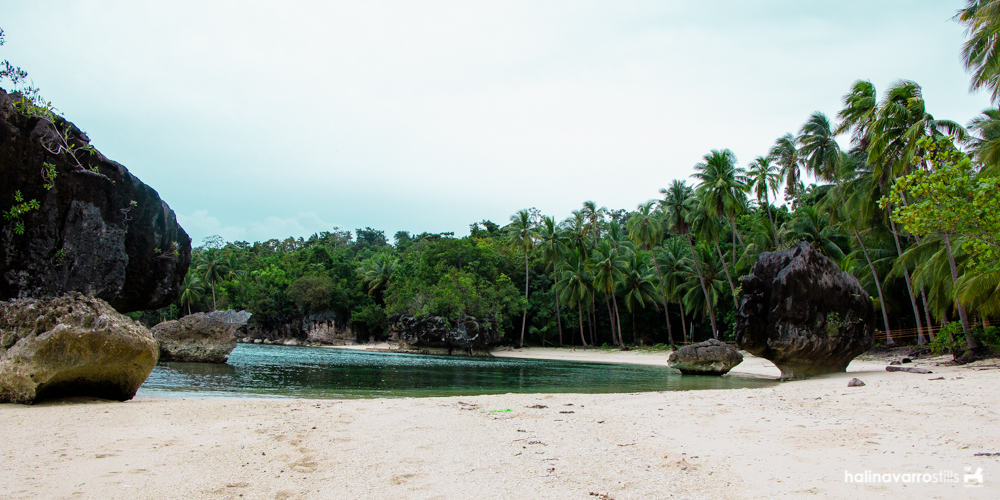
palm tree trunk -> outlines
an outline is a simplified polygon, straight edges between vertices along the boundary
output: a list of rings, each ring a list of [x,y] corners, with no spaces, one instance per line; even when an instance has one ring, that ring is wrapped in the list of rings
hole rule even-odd
[[[559,299],[558,294],[556,294],[556,300],[557,320],[559,345],[562,346],[563,344],[563,333],[561,323],[561,311]]]
[[[614,306],[615,319],[617,324],[618,336],[618,343],[621,349],[625,348],[621,326],[620,321],[619,309],[617,303],[616,297],[613,294],[612,299]]]
[[[734,303],[737,310],[739,309],[737,298],[737,294],[735,288],[729,269],[717,240],[716,239],[715,244],[718,254],[722,262],[729,286],[730,286]]]
[[[928,326],[928,336],[931,342],[934,340],[934,334],[931,330],[934,323],[932,321],[928,304],[926,296],[925,290],[922,286],[920,292],[926,323]]]
[[[654,250],[653,255],[654,266],[656,270],[661,290],[662,297],[663,297],[665,321],[666,321],[669,345],[673,345],[674,341],[673,342],[672,328],[669,316],[667,296],[666,293],[661,270],[658,264],[658,261]]]
[[[775,240],[775,246],[776,248],[780,246],[780,239],[776,227],[772,213],[770,204],[766,195],[765,197],[766,210],[770,221],[772,230],[774,234]]]
[[[687,342],[689,337],[688,332],[686,321],[686,316],[683,304],[679,303],[678,305],[680,310],[681,315],[682,329],[682,340]]]
[[[213,311],[217,310],[216,305],[216,297],[214,287],[214,282],[210,282],[210,286],[212,291],[212,295],[213,303],[212,301],[213,307]]]
[[[582,345],[585,349],[588,345],[584,333],[583,323],[582,306],[581,301],[578,300],[577,303],[578,315],[580,334]]]
[[[736,226],[734,217],[730,214],[729,220],[733,231],[735,236],[739,241],[741,247],[745,252],[746,246],[743,239]],[[734,257],[735,255],[735,239],[734,241]]]
[[[907,290],[914,316],[918,333],[918,345],[924,345],[926,342],[923,332],[923,326],[912,285],[911,277],[908,269],[904,267],[904,277]],[[894,221],[890,218],[890,226],[898,256],[902,255],[901,245]]]
[[[526,328],[526,316],[528,308],[529,278],[529,260],[527,251],[525,251],[525,303],[522,318],[522,324],[520,340],[520,347],[523,348]]]
[[[687,240],[692,253],[692,261],[694,262],[699,279],[700,285],[703,292],[707,307],[709,311],[710,320],[713,332],[713,338],[718,339],[718,330],[715,315],[714,308],[711,302],[710,298],[700,264],[698,260],[693,242],[689,234],[687,236]]]
[[[862,240],[858,232],[855,228],[853,232],[857,239],[865,257],[867,263],[872,274],[879,298],[881,311],[883,318],[886,335],[886,344],[891,345],[894,343],[892,337],[883,294],[878,274],[871,260],[867,249]]]
[[[611,329],[612,341],[613,345],[618,343],[618,336],[616,333],[614,319],[614,315],[611,308],[610,301],[606,295],[605,297],[605,301],[608,312],[609,318],[609,325]]]
[[[965,307],[956,296],[955,301],[956,307],[958,311],[962,326],[966,339],[967,346],[970,351],[981,349],[981,344],[977,341],[971,333],[969,321]],[[953,289],[957,289],[958,274],[949,233],[943,233],[953,282]]]

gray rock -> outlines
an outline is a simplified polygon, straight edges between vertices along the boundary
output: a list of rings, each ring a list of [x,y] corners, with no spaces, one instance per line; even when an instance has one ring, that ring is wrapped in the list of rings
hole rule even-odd
[[[737,343],[744,350],[772,361],[781,371],[783,380],[844,371],[852,359],[870,348],[874,340],[871,326],[875,319],[874,308],[868,294],[854,276],[840,270],[838,266],[806,243],[802,242],[789,250],[761,253],[751,272],[741,280],[742,294],[735,327]]]
[[[904,372],[922,374],[934,373],[930,370],[925,368],[913,367],[895,366],[889,365],[891,366],[886,366],[886,372]]]
[[[858,387],[867,385],[864,382],[857,378],[853,378],[848,382],[847,386],[850,387]]]
[[[236,347],[238,330],[245,326],[251,315],[245,311],[217,311],[209,313],[195,313],[181,318],[160,323],[153,327],[152,332],[159,344],[161,361],[171,361],[225,363],[232,350]]]
[[[0,402],[32,403],[42,399],[71,396],[90,396],[118,400],[131,399],[157,363],[158,349],[150,331],[142,325],[120,314],[104,301],[75,292],[46,300],[24,299],[0,302]]]
[[[436,316],[421,318],[416,318],[409,316],[397,316],[392,326],[393,337],[410,348],[426,347],[469,350],[467,349],[487,350],[497,344],[498,334],[496,325],[490,321],[467,316],[454,324],[450,324],[448,320],[442,317]]]
[[[682,347],[671,353],[668,359],[668,366],[679,370],[686,375],[723,375],[742,362],[743,357],[736,348],[714,339],[710,339],[703,342]]]
[[[18,191],[24,201],[37,200],[39,207],[20,216],[25,233],[16,234],[16,221],[0,220],[0,299],[57,296],[69,291],[77,291],[103,299],[122,312],[163,307],[175,300],[190,262],[191,253],[190,238],[178,224],[174,213],[153,189],[136,178],[123,166],[105,157],[89,145],[89,138],[70,122],[58,117],[53,121],[20,113],[12,105],[17,96],[0,91],[0,159],[4,180],[0,184],[0,208],[10,207]],[[53,183],[42,179],[41,172],[45,163],[53,165],[56,175]],[[64,152],[65,145],[74,146],[74,152]]]

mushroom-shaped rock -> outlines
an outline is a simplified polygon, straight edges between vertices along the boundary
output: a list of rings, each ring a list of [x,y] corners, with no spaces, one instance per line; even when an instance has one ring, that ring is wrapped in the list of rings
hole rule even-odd
[[[152,332],[160,347],[160,360],[165,361],[176,361],[225,363],[237,343],[236,332],[245,326],[251,315],[245,311],[235,311],[229,310],[206,313],[195,313],[181,318],[160,323],[152,327]]]
[[[679,370],[686,375],[723,375],[742,362],[743,357],[736,348],[715,339],[711,339],[706,341],[682,347],[671,353],[668,359],[668,366]]]
[[[91,396],[119,400],[130,400],[155,366],[158,354],[156,343],[148,329],[116,311],[102,300],[74,292],[51,299],[19,299],[0,303],[0,402],[33,403],[41,399],[71,396]]]
[[[872,325],[875,317],[872,301],[854,276],[841,270],[837,265],[803,241],[789,250],[761,253],[750,274],[741,280],[742,294],[735,327],[737,344],[742,349],[772,361],[781,371],[782,379],[799,378],[844,371],[853,358],[869,349],[873,343]]]

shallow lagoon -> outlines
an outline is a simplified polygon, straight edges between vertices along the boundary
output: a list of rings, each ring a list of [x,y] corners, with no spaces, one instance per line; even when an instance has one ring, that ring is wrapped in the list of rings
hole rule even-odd
[[[768,387],[774,380],[736,376],[717,377],[683,376],[670,368],[655,366],[482,357],[444,356],[373,352],[339,349],[238,344],[226,364],[182,363],[170,362],[158,364],[139,391],[138,396],[167,397],[255,397],[335,398],[424,397],[511,393],[622,393],[656,391]]]

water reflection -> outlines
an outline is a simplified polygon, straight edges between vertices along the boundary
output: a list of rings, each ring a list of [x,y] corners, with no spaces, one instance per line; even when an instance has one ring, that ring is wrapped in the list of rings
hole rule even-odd
[[[139,395],[205,397],[279,397],[340,398],[405,397],[489,394],[510,392],[533,393],[563,392],[598,393],[761,387],[772,385],[773,381],[743,377],[681,377],[679,373],[666,367],[503,358],[398,354],[315,348],[239,344],[225,365],[194,363],[165,363],[158,365],[139,391]]]

